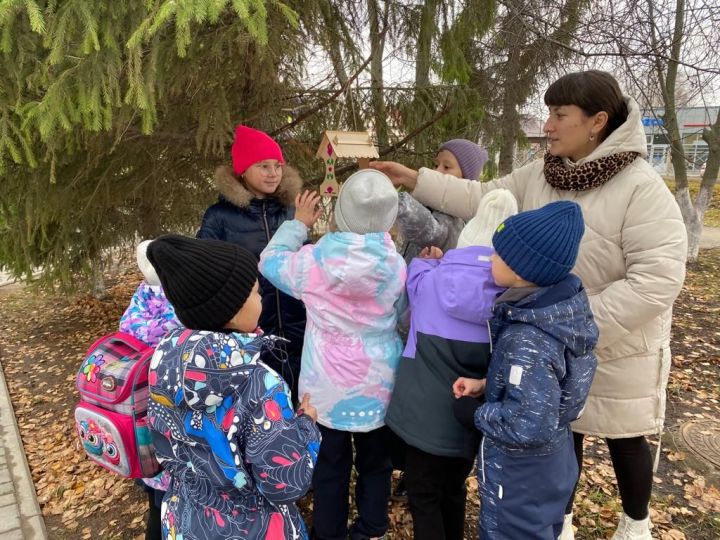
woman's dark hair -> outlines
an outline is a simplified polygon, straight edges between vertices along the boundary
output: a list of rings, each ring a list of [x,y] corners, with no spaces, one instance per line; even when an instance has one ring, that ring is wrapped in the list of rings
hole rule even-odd
[[[584,111],[586,115],[591,116],[601,111],[605,111],[608,115],[608,121],[600,139],[601,141],[608,137],[611,133],[626,121],[628,114],[628,109],[617,81],[610,73],[597,70],[584,71],[566,74],[551,84],[544,96],[544,101],[547,106],[575,105]]]

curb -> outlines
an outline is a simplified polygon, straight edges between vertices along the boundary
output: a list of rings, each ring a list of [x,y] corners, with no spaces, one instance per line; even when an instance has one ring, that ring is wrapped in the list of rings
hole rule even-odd
[[[2,468],[7,464],[8,479],[14,487],[14,493],[8,493],[0,497],[0,499],[7,499],[9,505],[0,509],[0,517],[7,517],[9,521],[5,519],[0,520],[0,536],[4,539],[11,540],[48,540],[47,532],[28,465],[3,371],[0,364],[0,477],[2,477]],[[9,496],[14,494],[14,500]]]

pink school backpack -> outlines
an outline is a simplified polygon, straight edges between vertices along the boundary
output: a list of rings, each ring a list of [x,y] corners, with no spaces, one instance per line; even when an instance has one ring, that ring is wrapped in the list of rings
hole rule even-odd
[[[122,476],[132,478],[152,477],[161,469],[154,456],[151,437],[147,423],[147,406],[149,397],[148,376],[149,365],[154,349],[130,335],[122,332],[116,332],[98,339],[88,350],[76,377],[76,385],[80,395],[80,401],[75,410],[75,421],[80,441],[88,457],[103,467]]]

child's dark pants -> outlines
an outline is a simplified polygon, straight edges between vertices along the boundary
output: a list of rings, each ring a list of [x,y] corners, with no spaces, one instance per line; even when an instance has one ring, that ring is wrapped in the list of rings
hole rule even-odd
[[[149,511],[146,525],[145,540],[162,540],[161,513],[161,506],[163,497],[165,492],[151,488],[146,486],[145,488],[148,494],[149,507]]]
[[[331,429],[318,424],[322,435],[322,441],[313,477],[313,521],[312,538],[316,540],[345,540],[348,535],[349,493],[351,473],[353,462],[353,441],[355,446],[354,464],[358,474],[355,495],[358,517],[350,532],[355,536],[377,537],[383,535],[388,527],[388,506],[392,468],[390,457],[389,430],[384,427],[365,433],[354,433]]]
[[[406,470],[405,479],[408,492],[409,504],[413,519],[414,540],[463,540],[465,518],[466,488],[466,480],[472,469],[474,460],[460,457],[448,457],[429,454],[408,444],[406,458]]]

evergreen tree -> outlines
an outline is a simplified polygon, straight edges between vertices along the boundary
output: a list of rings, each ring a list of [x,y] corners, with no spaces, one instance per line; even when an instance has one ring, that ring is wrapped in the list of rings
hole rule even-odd
[[[79,271],[88,274],[92,263],[105,249],[165,230],[190,230],[196,226],[204,206],[211,200],[210,178],[214,164],[225,158],[234,123],[244,121],[269,129],[277,124],[278,99],[300,84],[305,32],[299,11],[309,3],[250,0],[179,0],[111,2],[100,0],[0,1],[0,211],[0,262],[16,274],[29,275],[33,268],[42,267],[44,280],[72,286]]]
[[[132,0],[111,3],[104,0],[0,0],[0,264],[16,275],[29,277],[34,269],[43,268],[41,282],[71,288],[84,284],[109,249],[168,231],[194,232],[207,205],[217,197],[211,185],[214,168],[227,160],[234,125],[241,122],[267,131],[279,140],[290,163],[296,165],[311,182],[319,177],[323,166],[313,157],[323,129],[374,129],[387,124],[380,146],[381,153],[417,165],[428,165],[427,148],[414,145],[418,135],[425,135],[429,148],[452,136],[476,136],[483,105],[478,92],[466,83],[445,85],[442,78],[444,64],[463,65],[463,47],[441,48],[442,36],[479,37],[492,19],[493,0],[471,0],[461,3],[432,1],[430,6],[373,0],[379,31],[388,45],[382,52],[399,51],[411,62],[422,39],[425,76],[421,102],[412,86],[391,89],[381,77],[368,88],[369,60],[361,44],[367,39],[369,23],[368,4],[343,0]],[[306,68],[317,47],[324,50],[337,79],[308,84]],[[475,26],[462,14],[484,5],[490,12]],[[427,13],[422,23],[433,32],[415,33],[423,8]],[[377,115],[378,91],[385,108],[381,118]]]

